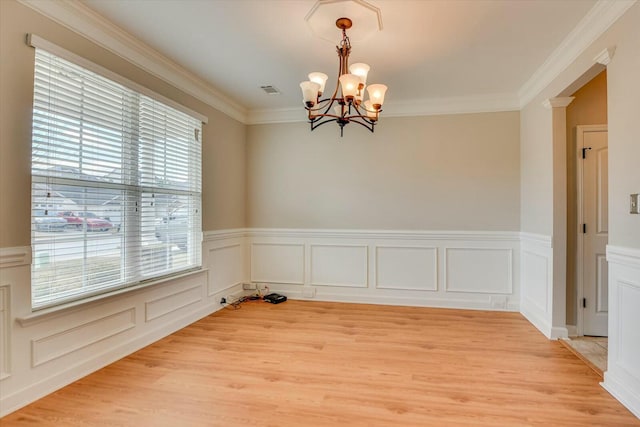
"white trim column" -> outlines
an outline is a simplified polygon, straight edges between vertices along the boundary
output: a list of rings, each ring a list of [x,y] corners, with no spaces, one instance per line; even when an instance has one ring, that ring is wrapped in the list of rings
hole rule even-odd
[[[567,178],[566,174],[567,166],[567,158],[566,149],[567,145],[566,134],[566,107],[576,98],[572,97],[554,97],[543,102],[544,107],[551,110],[552,114],[553,173],[553,233],[552,237],[553,257],[553,283],[551,316],[551,325],[554,337],[563,338],[568,336],[566,325],[566,270],[567,240],[566,236],[567,224]]]

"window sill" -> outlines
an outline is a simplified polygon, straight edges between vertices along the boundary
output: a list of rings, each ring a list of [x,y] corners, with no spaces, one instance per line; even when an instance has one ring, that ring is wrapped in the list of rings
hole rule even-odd
[[[15,318],[21,327],[26,327],[49,320],[56,317],[87,309],[102,304],[107,300],[120,296],[149,288],[171,281],[205,273],[209,270],[206,268],[202,268],[197,270],[186,272],[184,273],[147,282],[134,286],[119,289],[108,293],[97,295],[84,299],[70,302],[32,312],[25,316]]]

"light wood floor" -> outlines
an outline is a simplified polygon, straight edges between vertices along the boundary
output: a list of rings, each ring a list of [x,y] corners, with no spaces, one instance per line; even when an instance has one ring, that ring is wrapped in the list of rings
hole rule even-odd
[[[272,306],[258,301],[246,303],[238,310],[222,310],[170,336],[0,420],[1,427],[27,425],[50,426],[231,426],[520,426],[533,425],[558,426],[638,426],[640,421],[598,385],[598,375],[558,342],[548,341],[518,313],[490,312],[294,301]]]

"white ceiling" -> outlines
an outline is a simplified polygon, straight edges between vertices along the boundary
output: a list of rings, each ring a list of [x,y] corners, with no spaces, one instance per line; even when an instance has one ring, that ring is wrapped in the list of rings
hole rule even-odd
[[[362,41],[353,41],[350,62],[365,62],[371,66],[368,83],[385,83],[388,87],[385,108],[457,97],[517,97],[518,92],[596,3],[591,0],[368,0],[382,11],[383,30]],[[323,71],[329,75],[328,89],[336,84],[338,62],[334,47],[340,39],[340,33],[336,28],[334,44],[315,37],[304,19],[315,4],[315,0],[84,0],[85,5],[199,77],[249,111],[269,109],[303,109],[299,84],[312,71]],[[281,91],[281,95],[267,95],[260,89],[260,85],[273,85]]]

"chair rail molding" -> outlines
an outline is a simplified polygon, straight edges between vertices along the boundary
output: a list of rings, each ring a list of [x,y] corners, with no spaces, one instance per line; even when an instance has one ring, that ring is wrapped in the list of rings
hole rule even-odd
[[[12,247],[0,248],[0,268],[4,268],[17,267],[21,266],[30,265],[31,261],[31,257],[32,251],[30,246],[23,246],[19,247]]]

